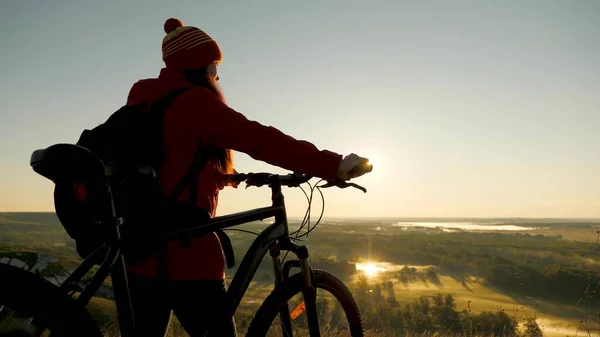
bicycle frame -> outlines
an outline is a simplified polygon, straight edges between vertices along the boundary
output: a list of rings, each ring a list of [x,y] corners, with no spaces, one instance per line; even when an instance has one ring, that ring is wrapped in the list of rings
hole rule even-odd
[[[310,308],[307,312],[311,334],[319,335],[316,314],[312,309],[314,302],[314,288],[308,260],[309,256],[307,246],[297,245],[289,239],[289,231],[284,199],[281,189],[281,185],[278,181],[270,185],[272,192],[272,205],[270,206],[214,218],[200,225],[195,227],[167,234],[163,237],[167,240],[198,236],[217,230],[274,217],[275,221],[259,234],[245,254],[227,290],[227,300],[228,306],[227,317],[233,317],[251,281],[268,251],[271,255],[275,274],[275,287],[284,280],[284,273],[279,256],[281,250],[289,251],[295,254],[300,261],[299,266],[306,279],[304,292]],[[123,337],[133,336],[133,331],[135,324],[132,305],[129,295],[129,290],[124,258],[121,252],[122,241],[120,237],[120,231],[121,221],[115,221],[114,238],[104,246],[99,248],[82,262],[59,287],[68,292],[69,285],[78,281],[91,270],[94,265],[94,260],[104,255],[104,260],[95,274],[76,300],[81,306],[86,306],[108,276],[112,276],[119,327]],[[282,320],[285,328],[289,327],[289,311],[281,309]]]

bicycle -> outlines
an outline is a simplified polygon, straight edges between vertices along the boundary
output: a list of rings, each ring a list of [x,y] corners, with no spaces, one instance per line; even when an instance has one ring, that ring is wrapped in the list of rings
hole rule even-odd
[[[168,240],[199,236],[217,230],[226,229],[242,224],[272,218],[276,220],[258,235],[245,254],[228,288],[227,295],[229,318],[234,315],[264,257],[269,253],[273,264],[274,288],[258,309],[249,326],[246,336],[266,336],[277,315],[280,321],[275,327],[281,329],[283,336],[291,336],[291,321],[304,311],[310,336],[320,336],[319,315],[316,309],[317,290],[331,293],[341,306],[347,321],[347,331],[354,337],[363,336],[364,332],[359,309],[350,291],[339,278],[325,271],[311,268],[308,247],[294,242],[302,236],[306,236],[316,227],[308,228],[306,233],[300,234],[305,220],[297,231],[290,233],[282,187],[300,187],[313,177],[297,174],[280,175],[267,173],[232,174],[231,179],[238,183],[245,182],[247,186],[268,186],[271,190],[271,206],[264,207],[217,217],[195,227],[165,234],[163,239]],[[103,245],[89,256],[58,286],[21,269],[0,264],[0,272],[4,286],[0,287],[0,309],[2,304],[14,305],[35,319],[26,322],[35,324],[37,334],[46,328],[65,336],[102,336],[102,332],[85,309],[87,305],[109,275],[112,280],[119,329],[123,337],[133,336],[134,322],[132,305],[130,301],[124,257],[121,252],[122,242],[119,229],[126,223],[112,209],[112,234]],[[105,175],[107,171],[99,158],[97,163],[89,160],[91,152],[84,148],[69,144],[57,144],[43,150],[37,150],[32,155],[30,163],[36,173],[53,180],[77,171],[87,171],[99,175]],[[103,262],[76,299],[72,297],[74,292],[71,285],[80,283],[100,256],[104,256]],[[342,188],[355,187],[366,193],[366,189],[356,184],[343,181],[326,181],[326,185],[312,187],[308,213],[314,188],[338,187]],[[288,301],[299,293],[304,298],[300,305],[290,314]],[[297,259],[283,263],[280,256],[282,251],[296,255]],[[300,273],[290,274],[291,268],[300,268]],[[72,154],[77,153],[87,160],[81,160]]]

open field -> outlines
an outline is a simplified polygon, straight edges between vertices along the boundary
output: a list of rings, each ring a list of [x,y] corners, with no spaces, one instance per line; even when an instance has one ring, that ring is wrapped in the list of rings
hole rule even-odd
[[[413,333],[407,320],[404,328],[390,326],[396,316],[389,317],[387,321],[376,316],[380,299],[395,304],[389,311],[402,315],[401,310],[414,307],[424,297],[432,299],[439,294],[452,295],[456,311],[462,317],[478,316],[486,312],[503,312],[520,324],[531,318],[535,319],[545,336],[600,335],[600,296],[595,290],[600,284],[599,262],[600,250],[596,233],[600,228],[600,221],[546,220],[542,221],[492,220],[475,222],[468,220],[426,220],[420,221],[395,219],[342,220],[328,219],[320,224],[318,229],[310,234],[307,242],[314,267],[332,271],[348,284],[360,304],[367,327],[384,335],[392,335],[393,329],[404,329],[402,333]],[[60,280],[60,276],[73,269],[80,260],[75,254],[74,245],[52,213],[0,213],[0,263],[14,263],[19,259],[45,277]],[[271,265],[267,257],[258,272],[236,315],[240,333],[245,329],[257,307],[272,289]],[[114,330],[114,304],[111,299],[110,281],[88,308],[100,324],[109,331]],[[246,233],[229,232],[235,248],[238,265],[254,237]],[[269,223],[246,224],[240,228],[258,232]],[[171,336],[181,335],[181,327],[175,322],[171,328]],[[229,280],[235,272],[236,268],[227,272]],[[479,228],[494,223],[490,230]],[[436,322],[428,329],[440,329]],[[364,265],[360,272],[357,265]]]
[[[573,306],[561,305],[557,306],[545,301],[538,301],[534,299],[523,299],[523,301],[517,301],[482,284],[481,280],[473,277],[469,278],[466,286],[449,276],[440,276],[441,286],[429,284],[412,284],[406,287],[396,283],[395,291],[398,301],[404,304],[412,303],[421,296],[435,296],[438,292],[453,294],[458,308],[466,308],[473,314],[479,314],[485,311],[503,311],[521,323],[530,317],[536,317],[546,336],[564,336],[566,331],[576,331],[580,325],[578,318],[585,317],[585,313]]]

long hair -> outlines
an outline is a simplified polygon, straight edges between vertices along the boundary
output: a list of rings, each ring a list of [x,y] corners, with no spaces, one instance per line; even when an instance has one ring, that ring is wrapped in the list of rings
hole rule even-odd
[[[199,68],[201,69],[186,70],[183,73],[187,81],[196,86],[206,88],[216,95],[225,104],[225,99],[223,94],[215,79],[209,77],[207,73],[207,68]],[[210,159],[214,160],[218,170],[223,174],[233,174],[233,151],[230,149],[224,149],[213,147],[207,150],[211,152]]]

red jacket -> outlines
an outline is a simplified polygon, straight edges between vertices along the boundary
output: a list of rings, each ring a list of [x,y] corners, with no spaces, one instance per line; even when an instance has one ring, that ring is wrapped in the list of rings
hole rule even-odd
[[[246,153],[253,158],[286,169],[328,179],[334,179],[342,156],[326,150],[319,151],[312,143],[297,140],[272,127],[265,126],[248,119],[219,100],[217,96],[205,88],[193,87],[180,72],[163,67],[158,78],[140,80],[134,84],[129,94],[127,104],[132,105],[147,102],[153,102],[173,90],[186,87],[192,88],[182,94],[165,113],[163,138],[165,147],[165,161],[159,172],[159,179],[166,195],[170,194],[174,187],[189,169],[199,143]],[[170,279],[223,279],[225,275],[224,270],[224,259],[220,243],[216,233],[193,239],[191,245],[183,248],[178,240],[170,243],[168,253],[168,271]],[[225,187],[222,176],[213,164],[208,163],[198,177],[198,205],[209,212],[213,218],[216,212],[219,191]],[[128,271],[155,278],[157,269],[157,260],[155,255],[146,261],[134,266],[128,266]],[[189,192],[186,188],[180,199],[186,200]]]

